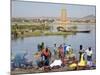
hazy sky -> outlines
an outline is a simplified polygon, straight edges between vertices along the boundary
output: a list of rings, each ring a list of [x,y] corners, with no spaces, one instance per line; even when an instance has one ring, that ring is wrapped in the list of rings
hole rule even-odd
[[[65,7],[67,11],[68,17],[81,17],[89,15],[95,15],[95,6],[91,6],[85,5],[86,6],[82,5],[75,5],[65,4],[61,4],[47,3],[40,3],[32,2],[18,1],[12,1],[12,17],[39,17],[43,16],[48,17],[59,17],[60,16],[61,8],[64,7]]]

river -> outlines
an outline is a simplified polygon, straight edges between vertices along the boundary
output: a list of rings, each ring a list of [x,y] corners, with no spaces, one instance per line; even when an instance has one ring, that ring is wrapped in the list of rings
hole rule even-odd
[[[96,29],[95,27],[97,26],[93,25],[75,25],[79,28],[76,29],[83,30],[91,30],[91,32],[89,33],[77,33],[73,35],[65,35],[67,36],[63,35],[65,36],[59,35],[55,35],[51,36],[53,35],[47,36],[38,36],[34,37],[36,36],[31,37],[19,38],[15,40],[13,40],[15,39],[11,40],[11,51],[13,55],[15,55],[19,53],[23,53],[27,52],[28,53],[27,57],[29,60],[33,60],[33,62],[35,61],[34,58],[34,53],[38,51],[37,49],[37,45],[42,42],[44,42],[46,47],[47,45],[53,53],[53,47],[56,42],[57,46],[59,46],[61,44],[65,43],[72,46],[73,49],[75,53],[77,58],[78,58],[79,54],[78,56],[79,48],[79,46],[82,44],[84,48],[85,49],[89,47],[92,47],[93,53],[93,60],[97,59],[96,58],[96,39],[95,32],[96,34],[95,29]]]

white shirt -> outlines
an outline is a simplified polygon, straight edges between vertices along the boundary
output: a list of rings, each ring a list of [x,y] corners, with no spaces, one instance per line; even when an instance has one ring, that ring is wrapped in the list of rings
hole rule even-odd
[[[90,56],[93,54],[92,49],[90,52],[89,49],[88,49],[85,51],[89,57]]]
[[[66,51],[70,51],[68,50],[72,49],[71,46],[67,46],[66,49]]]

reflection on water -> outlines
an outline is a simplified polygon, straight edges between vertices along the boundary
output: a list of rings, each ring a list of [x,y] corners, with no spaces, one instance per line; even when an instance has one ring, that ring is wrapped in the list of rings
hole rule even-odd
[[[79,45],[82,44],[84,48],[85,49],[91,46],[93,50],[94,53],[93,58],[93,59],[97,58],[95,56],[96,51],[95,48],[96,50],[95,46],[96,48],[95,41],[96,41],[95,38],[95,25],[77,25],[78,28],[76,29],[81,30],[85,30],[83,29],[87,30],[91,30],[91,32],[89,33],[78,33],[74,35],[68,35],[58,36],[59,35],[52,36],[45,36],[31,37],[21,38],[14,40],[14,38],[11,42],[12,55],[13,53],[14,55],[18,53],[23,53],[28,52],[28,54],[27,58],[29,58],[29,59],[34,61],[33,58],[34,60],[33,54],[34,56],[34,53],[38,51],[37,49],[37,45],[42,42],[44,42],[46,47],[47,45],[53,53],[53,46],[56,42],[58,47],[59,45],[65,43],[71,45],[73,47],[74,51],[75,52],[77,57],[78,57]]]

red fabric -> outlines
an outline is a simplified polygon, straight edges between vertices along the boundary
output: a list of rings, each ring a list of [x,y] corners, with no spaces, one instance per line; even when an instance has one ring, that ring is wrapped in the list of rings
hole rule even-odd
[[[47,56],[49,56],[49,52],[44,51],[44,55]]]

